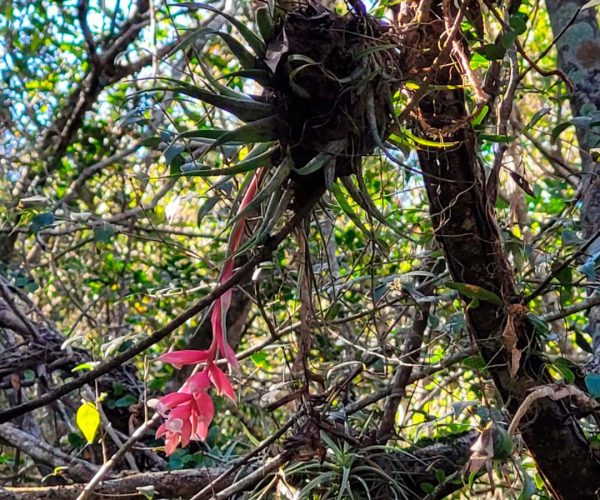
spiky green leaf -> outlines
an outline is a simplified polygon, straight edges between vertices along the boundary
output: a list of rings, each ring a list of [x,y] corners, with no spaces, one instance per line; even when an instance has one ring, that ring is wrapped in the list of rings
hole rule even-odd
[[[242,36],[258,57],[264,57],[265,51],[265,44],[260,37],[255,34],[241,21],[221,10],[205,3],[197,2],[181,2],[183,3],[171,4],[174,6],[188,8],[207,10],[221,16],[237,29]]]

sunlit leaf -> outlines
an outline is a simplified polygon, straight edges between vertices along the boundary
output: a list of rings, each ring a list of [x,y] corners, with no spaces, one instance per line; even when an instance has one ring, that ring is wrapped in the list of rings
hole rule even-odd
[[[100,415],[95,405],[90,402],[84,402],[77,411],[76,418],[76,423],[89,444],[93,443],[96,434],[100,424]]]

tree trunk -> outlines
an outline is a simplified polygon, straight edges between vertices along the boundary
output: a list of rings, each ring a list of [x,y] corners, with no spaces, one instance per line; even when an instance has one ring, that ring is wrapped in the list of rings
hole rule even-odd
[[[502,305],[481,299],[478,304],[470,303],[466,310],[468,327],[510,415],[514,414],[532,388],[550,382],[532,326],[523,315],[522,297],[516,289],[513,273],[505,255],[495,218],[494,201],[487,199],[485,173],[476,156],[477,142],[466,111],[460,67],[456,61],[444,56],[444,48],[449,42],[441,5],[435,1],[427,19],[417,24],[414,20],[418,2],[404,4],[405,47],[419,47],[406,53],[407,67],[421,75],[428,74],[429,82],[438,89],[448,85],[459,86],[454,90],[429,90],[418,104],[418,134],[435,141],[444,136],[444,141],[457,143],[451,148],[425,148],[419,151],[419,159],[425,181],[435,235],[443,249],[453,280],[492,292],[501,299]],[[524,439],[549,489],[556,498],[575,499],[595,499],[600,485],[600,464],[565,402],[542,399],[528,413],[528,421],[520,428]],[[510,342],[503,342],[503,332],[506,340],[514,336],[517,344],[510,349]],[[520,361],[515,357],[516,349],[523,352]],[[441,53],[443,61],[434,62]],[[412,21],[412,27],[407,29],[407,24]]]

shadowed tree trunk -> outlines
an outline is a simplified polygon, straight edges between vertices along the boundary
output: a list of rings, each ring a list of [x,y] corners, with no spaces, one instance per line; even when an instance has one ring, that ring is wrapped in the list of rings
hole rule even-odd
[[[448,85],[459,86],[463,83],[458,63],[444,53],[450,31],[446,28],[440,3],[436,1],[418,25],[415,20],[418,2],[404,3],[402,26],[414,22],[412,28],[405,31],[405,47],[418,47],[418,51],[407,51],[407,67],[412,68],[416,75],[428,75],[429,83],[437,86],[422,97],[418,105],[418,133],[430,139],[456,142],[454,147],[421,149],[419,159],[425,181],[436,238],[442,246],[453,280],[492,292],[500,298],[499,304],[481,299],[478,304],[471,303],[466,309],[468,327],[510,415],[514,414],[531,389],[551,382],[540,353],[541,347],[531,325],[524,316],[523,299],[516,288],[513,273],[505,255],[495,217],[495,200],[487,198],[485,173],[476,156],[477,143],[465,106],[465,97],[462,90],[436,90]],[[575,499],[594,499],[600,486],[600,464],[565,402],[541,399],[529,411],[520,428],[523,437],[549,489],[556,498]],[[517,343],[510,348],[510,342],[503,342],[503,332],[505,340],[512,337]],[[523,352],[520,361],[513,356],[515,349]],[[448,6],[456,17],[454,4],[447,1]]]
[[[583,204],[581,212],[583,235],[587,239],[600,232],[600,163],[593,161],[590,150],[600,146],[600,28],[595,7],[579,11],[582,3],[578,0],[546,0],[547,9],[555,37],[559,37],[556,45],[558,53],[559,65],[575,87],[569,97],[573,116],[584,117],[583,126],[577,126],[577,136],[579,142],[584,175],[582,179],[583,183],[581,191]],[[592,335],[594,355],[588,367],[591,372],[600,373],[600,306],[590,308],[588,332]],[[600,238],[591,245],[586,254],[592,256],[600,251]]]

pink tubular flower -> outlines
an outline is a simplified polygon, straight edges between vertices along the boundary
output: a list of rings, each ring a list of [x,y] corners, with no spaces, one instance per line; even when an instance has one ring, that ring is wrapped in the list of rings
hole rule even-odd
[[[182,447],[187,446],[191,440],[205,440],[208,433],[209,426],[214,417],[214,405],[212,399],[206,392],[210,385],[208,370],[204,370],[191,376],[178,392],[168,394],[161,398],[156,406],[157,410],[166,421],[159,427],[156,434],[157,438],[165,436],[166,445],[165,449],[167,455],[171,455],[180,443]]]
[[[178,368],[187,365],[206,363],[202,370],[190,376],[178,392],[167,394],[158,401],[155,409],[166,421],[157,429],[156,438],[165,437],[165,450],[167,455],[173,454],[179,444],[183,447],[187,446],[191,440],[206,440],[210,424],[213,420],[215,411],[213,401],[207,392],[212,384],[220,395],[225,395],[235,402],[235,393],[228,377],[214,362],[219,354],[226,359],[233,370],[239,370],[239,364],[234,351],[227,341],[226,318],[232,299],[231,288],[215,300],[211,314],[211,321],[213,337],[209,350],[185,350],[172,352],[161,355],[159,359]],[[228,255],[218,280],[219,284],[226,282],[233,274],[233,257],[241,244],[246,217],[241,217],[233,228],[228,245]],[[263,169],[258,168],[243,198],[239,210],[244,211],[256,196]]]
[[[158,428],[156,435],[157,439],[161,437],[165,436],[165,452],[167,456],[171,455],[176,450],[179,443],[180,439],[178,434],[167,430],[165,422]]]

